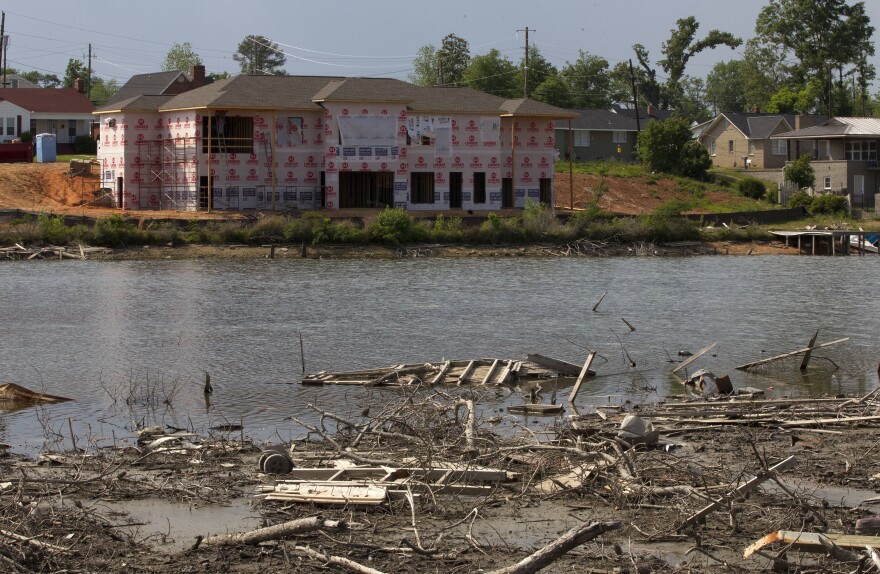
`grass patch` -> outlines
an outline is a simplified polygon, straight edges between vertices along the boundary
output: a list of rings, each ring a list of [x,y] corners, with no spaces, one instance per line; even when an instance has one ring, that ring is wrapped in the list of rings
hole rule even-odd
[[[572,172],[588,174],[600,176],[604,175],[623,178],[644,177],[651,175],[651,171],[643,164],[637,163],[628,163],[613,161],[598,161],[596,162],[578,162],[572,164]],[[556,161],[554,170],[558,173],[568,173],[569,169],[569,165],[567,161]]]
[[[69,163],[70,161],[75,159],[88,161],[89,160],[97,159],[97,156],[94,154],[60,154],[56,156],[56,163]]]

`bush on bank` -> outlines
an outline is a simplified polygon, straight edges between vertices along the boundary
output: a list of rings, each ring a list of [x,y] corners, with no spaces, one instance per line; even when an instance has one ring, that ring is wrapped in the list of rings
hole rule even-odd
[[[699,224],[677,216],[684,205],[665,205],[651,214],[639,217],[616,217],[594,204],[562,221],[549,207],[530,202],[519,215],[507,217],[491,212],[481,224],[467,224],[462,218],[439,215],[433,220],[417,219],[402,209],[387,209],[365,223],[333,219],[318,213],[306,213],[298,217],[269,216],[255,222],[190,220],[185,222],[132,221],[116,215],[98,221],[91,225],[70,223],[62,216],[49,215],[27,216],[0,226],[0,243],[7,245],[19,244],[84,245],[118,248],[148,245],[206,244],[210,245],[321,244],[435,244],[492,245],[541,243],[562,244],[581,239],[622,243],[697,240],[701,237]]]

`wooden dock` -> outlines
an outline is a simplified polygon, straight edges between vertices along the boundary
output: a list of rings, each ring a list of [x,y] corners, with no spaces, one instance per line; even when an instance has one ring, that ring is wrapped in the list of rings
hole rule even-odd
[[[770,233],[784,240],[787,248],[791,241],[795,239],[799,254],[817,255],[817,246],[820,252],[824,250],[827,255],[850,255],[853,247],[860,256],[870,252],[877,252],[876,248],[864,238],[870,235],[877,235],[878,231],[812,229],[810,230],[771,230]]]

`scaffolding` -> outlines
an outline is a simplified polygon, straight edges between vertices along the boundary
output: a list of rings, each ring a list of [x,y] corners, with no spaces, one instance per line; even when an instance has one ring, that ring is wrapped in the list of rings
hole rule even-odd
[[[137,190],[136,194],[139,208],[162,210],[196,210],[198,202],[198,138],[186,136],[137,142],[138,154],[135,161]]]

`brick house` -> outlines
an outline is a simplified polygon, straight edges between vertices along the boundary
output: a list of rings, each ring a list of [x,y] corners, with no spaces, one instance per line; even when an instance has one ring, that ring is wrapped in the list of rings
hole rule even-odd
[[[229,210],[337,209],[394,206],[412,210],[494,210],[524,207],[527,199],[553,204],[555,120],[572,116],[564,110],[528,99],[508,100],[466,88],[423,87],[392,79],[298,76],[242,76],[217,81],[176,95],[136,94],[97,109],[101,128],[98,156],[103,166],[103,185],[113,190],[116,205],[130,209]]]
[[[836,117],[827,120],[816,126],[775,134],[772,139],[786,142],[791,151],[791,160],[807,155],[811,157],[811,164],[816,176],[816,190],[821,192],[852,193],[853,205],[871,207],[875,205],[875,194],[880,193],[880,166],[878,162],[878,148],[880,144],[880,118],[866,117]]]
[[[789,152],[786,139],[776,139],[772,136],[818,123],[822,118],[814,116],[752,112],[746,113],[726,112],[720,114],[706,125],[701,126],[696,138],[708,151],[714,166],[736,168],[773,169],[782,168],[789,159]]]

